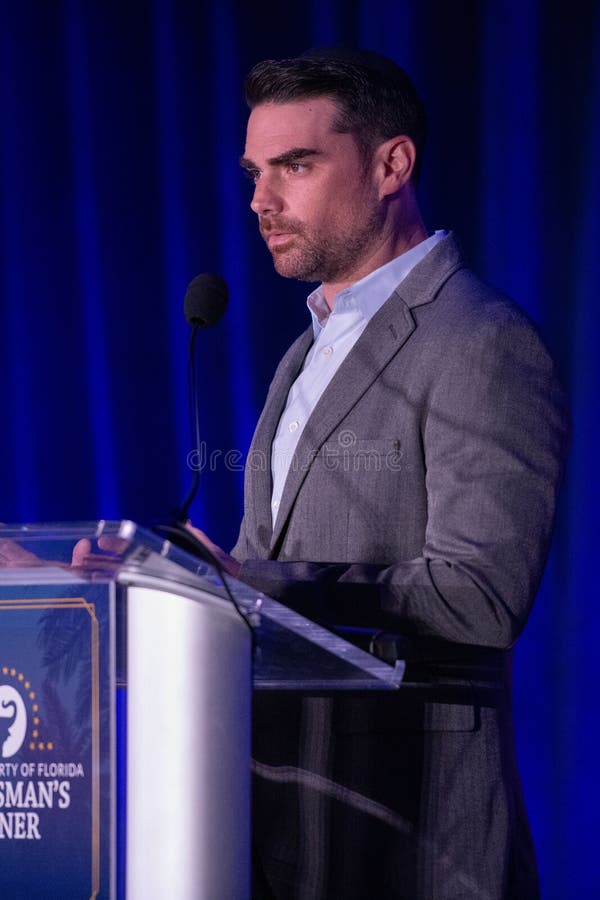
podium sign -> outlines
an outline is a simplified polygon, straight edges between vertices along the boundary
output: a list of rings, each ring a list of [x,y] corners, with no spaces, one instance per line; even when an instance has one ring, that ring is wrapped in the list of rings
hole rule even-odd
[[[165,900],[248,900],[250,892],[250,690],[396,690],[403,676],[403,663],[391,667],[248,586],[221,576],[213,567],[130,522],[73,525],[0,527],[0,897],[15,900]],[[78,553],[78,567],[71,564],[74,545],[83,538],[90,553]]]
[[[72,898],[97,897],[101,886],[111,884],[111,829],[104,826],[111,821],[111,749],[114,743],[113,676],[110,629],[114,592],[110,584],[56,585],[3,586],[0,604],[0,821],[1,896],[13,898]]]

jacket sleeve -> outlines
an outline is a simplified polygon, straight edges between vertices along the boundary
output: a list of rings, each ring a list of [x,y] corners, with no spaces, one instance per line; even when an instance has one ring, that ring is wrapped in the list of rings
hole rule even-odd
[[[522,314],[495,319],[491,317],[454,353],[449,347],[423,413],[421,436],[426,475],[427,523],[422,555],[383,566],[367,562],[319,564],[305,560],[283,561],[246,558],[241,541],[234,551],[243,560],[239,578],[321,623],[391,629],[403,634],[440,638],[454,642],[504,648],[511,646],[524,626],[539,585],[547,554],[568,439],[568,421],[562,392],[552,362],[533,328],[525,326]]]

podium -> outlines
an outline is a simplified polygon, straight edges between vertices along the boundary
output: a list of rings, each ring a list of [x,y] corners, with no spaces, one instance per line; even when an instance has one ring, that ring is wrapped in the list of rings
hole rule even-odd
[[[248,900],[250,888],[250,732],[252,690],[396,690],[402,681],[403,663],[390,666],[248,586],[219,574],[213,567],[131,521],[0,527],[0,897],[39,900],[93,898],[128,900]],[[78,545],[77,566],[72,565],[73,548]]]

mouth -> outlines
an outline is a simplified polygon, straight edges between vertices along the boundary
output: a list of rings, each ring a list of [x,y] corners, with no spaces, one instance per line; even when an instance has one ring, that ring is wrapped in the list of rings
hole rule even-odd
[[[270,250],[288,243],[293,237],[293,233],[289,232],[270,232],[265,235],[265,239]]]

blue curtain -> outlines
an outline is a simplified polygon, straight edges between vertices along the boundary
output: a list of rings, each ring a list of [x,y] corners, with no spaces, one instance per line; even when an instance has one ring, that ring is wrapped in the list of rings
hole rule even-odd
[[[595,654],[600,625],[599,592],[593,575],[600,499],[597,473],[600,315],[594,290],[600,230],[600,18],[597,4],[506,0],[454,3],[315,0],[293,5],[263,2],[76,2],[20,2],[0,5],[0,365],[3,397],[0,516],[5,522],[129,517],[144,521],[176,506],[189,487],[186,375],[187,329],[181,309],[186,283],[200,271],[218,271],[231,285],[231,306],[222,323],[200,337],[201,424],[206,454],[193,518],[226,547],[234,541],[241,508],[241,464],[276,361],[306,322],[305,287],[276,276],[247,205],[251,196],[237,169],[247,118],[240,89],[244,73],[257,59],[296,54],[314,44],[364,45],[393,57],[410,71],[429,109],[430,133],[421,201],[430,227],[455,228],[476,270],[515,297],[538,323],[562,370],[573,408],[573,446],[551,559],[530,624],[517,649],[516,706],[519,751],[546,898],[587,897],[600,892],[595,842],[599,802],[596,776]]]

